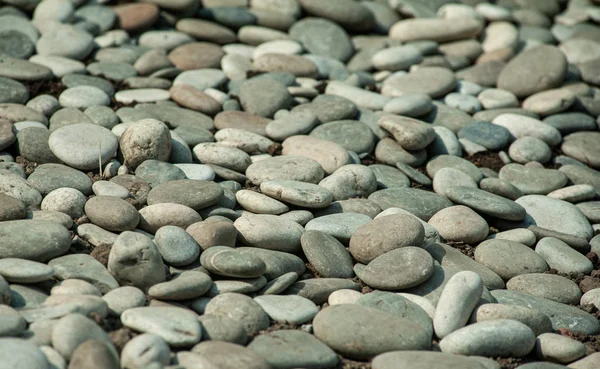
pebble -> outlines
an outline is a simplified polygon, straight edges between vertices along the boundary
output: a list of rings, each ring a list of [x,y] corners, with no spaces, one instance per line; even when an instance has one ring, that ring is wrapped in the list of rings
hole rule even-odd
[[[263,310],[267,313],[272,320],[280,322],[288,322],[294,324],[301,324],[310,321],[319,311],[316,305],[311,301],[301,296],[287,295],[280,296],[276,295],[265,295],[255,297],[254,301],[260,305]]]
[[[258,247],[272,250],[288,252],[294,252],[300,250],[300,241],[304,228],[292,220],[285,219],[274,215],[268,215],[264,214],[256,215],[250,214],[236,220],[234,224],[239,234],[238,236],[241,242],[249,246]]]
[[[200,341],[201,337],[201,326],[196,314],[189,310],[177,307],[155,306],[148,306],[146,307],[136,307],[125,310],[121,315],[121,321],[123,325],[134,330],[159,336],[169,345],[175,347],[184,347],[192,345]]]
[[[134,169],[146,160],[151,159],[167,161],[169,157],[171,149],[171,137],[167,126],[163,123],[154,119],[144,119],[131,124],[120,137],[119,143],[124,159],[124,164]],[[149,140],[155,144],[149,146],[144,143]]]
[[[524,164],[530,162],[547,163],[551,158],[551,149],[546,143],[538,138],[529,136],[525,136],[520,138],[519,138],[512,143],[509,148],[508,153],[511,159],[516,162]]]
[[[298,181],[282,179],[263,181],[260,185],[261,192],[266,195],[278,200],[294,205],[307,208],[323,208],[329,205],[333,200],[333,194],[326,187]]]
[[[247,334],[243,326],[238,322],[225,316],[209,314],[205,314],[198,317],[202,327],[202,338],[205,340],[218,341],[222,341],[240,344],[246,344],[247,340]]]
[[[148,289],[148,297],[161,300],[171,300],[175,301],[180,300],[187,300],[202,296],[209,290],[212,285],[212,281],[209,276],[204,273],[192,271],[184,271],[169,281],[156,284]]]
[[[443,67],[423,67],[411,72],[407,74],[403,73],[396,73],[384,80],[381,92],[384,96],[396,97],[411,94],[425,94],[433,98],[439,98],[456,89],[457,81],[453,73]]]
[[[514,163],[510,163],[502,167],[499,173],[499,179],[509,182],[525,195],[544,195],[561,188],[567,183],[567,177],[561,172],[556,170],[537,167],[526,166]]]
[[[213,298],[207,305],[205,310],[205,314],[213,314],[226,317],[240,322],[248,334],[253,334],[261,330],[265,329],[270,325],[268,316],[258,303],[248,296],[236,293],[224,293]]]
[[[557,146],[561,141],[561,134],[557,129],[551,126],[544,124],[540,121],[534,118],[516,114],[507,113],[499,115],[492,120],[493,124],[506,128],[510,133],[512,139],[528,136],[535,137],[545,142],[550,146]]]
[[[306,230],[316,230],[331,235],[343,243],[347,244],[355,232],[364,224],[372,220],[370,217],[366,215],[357,213],[340,213],[336,214],[332,214],[319,217],[308,222],[305,227]]]
[[[140,219],[140,215],[134,206],[122,199],[111,196],[95,196],[86,202],[84,207],[85,213],[90,220],[95,224],[106,230],[118,232],[132,230],[138,225]]]
[[[598,154],[596,145],[597,141],[600,137],[597,132],[577,132],[565,136],[562,144],[561,149],[565,154],[593,167],[594,168],[600,168],[600,162],[596,158]]]
[[[486,221],[480,216],[468,207],[462,205],[458,205],[443,209],[437,213],[427,222],[434,227],[445,240],[453,242],[461,242],[469,244],[476,244],[485,239],[489,232],[489,227]]]
[[[157,335],[148,333],[144,333],[133,338],[126,343],[121,354],[121,362],[124,366],[128,366],[137,368],[146,366],[153,362],[157,362],[167,366],[170,362],[169,351],[169,347],[163,338]]]
[[[59,224],[51,221],[43,220],[14,220],[0,223],[0,234],[4,235],[4,241],[0,250],[0,256],[3,258],[17,258],[35,261],[47,261],[63,254],[70,248],[70,235],[66,228]]]
[[[54,269],[42,263],[22,259],[12,258],[5,258],[0,261],[0,275],[7,281],[13,283],[35,283],[47,280],[53,277],[54,273]]]
[[[111,355],[116,359],[118,355],[108,334],[105,332],[91,320],[80,314],[74,313],[62,317],[54,326],[52,330],[52,345],[55,350],[63,356],[66,360],[70,360],[80,345],[89,340],[96,340],[107,345],[107,354]]]
[[[544,360],[562,363],[570,363],[585,356],[585,347],[582,343],[570,338],[554,333],[543,333],[536,338],[535,352],[537,357]]]
[[[320,311],[313,321],[314,335],[336,351],[347,357],[358,359],[364,359],[371,358],[385,352],[401,350],[424,350],[430,347],[430,336],[419,326],[407,319],[394,317],[388,313],[372,308],[353,304],[348,305],[337,305],[328,307]],[[399,337],[397,332],[405,332]],[[393,335],[397,339],[390,339]]]
[[[476,261],[486,266],[504,279],[508,280],[518,275],[532,273],[542,273],[549,269],[548,265],[540,255],[526,246],[514,241],[499,239],[493,239],[482,242],[476,249],[474,256]]]
[[[442,196],[422,190],[410,188],[400,188],[390,188],[377,191],[370,195],[368,199],[375,202],[384,210],[393,207],[401,208],[415,215],[426,222],[436,213],[440,210],[452,205],[448,199]]]
[[[3,365],[6,365],[7,368],[16,368],[20,366],[33,369],[45,369],[49,368],[49,363],[44,353],[34,344],[22,338],[4,337],[0,339],[0,354],[6,358]]]
[[[343,245],[337,239],[330,235],[319,231],[309,230],[304,233],[301,238],[301,244],[304,254],[320,276],[327,278],[350,278],[354,277],[354,272],[352,268],[353,263],[350,255]]]
[[[562,273],[581,273],[586,274],[590,273],[593,268],[592,262],[583,255],[575,250],[565,243],[556,238],[551,237],[547,237],[538,241],[535,250],[546,262],[550,267],[557,270]]]
[[[481,369],[488,367],[477,361],[477,357],[470,358],[470,357],[448,354],[440,352],[418,351],[393,351],[376,356],[373,360],[372,363],[374,369],[391,369],[398,366],[408,366],[417,363],[426,367],[433,367],[441,369],[447,369],[465,367]],[[489,366],[491,369],[493,366]]]
[[[233,368],[238,365],[242,365],[249,369],[267,369],[271,367],[264,359],[251,349],[233,343],[214,341],[207,341],[199,344],[193,347],[191,352],[197,355],[191,359],[188,366],[200,363],[203,367],[210,368]]]
[[[99,160],[103,163],[108,162],[116,153],[118,146],[117,138],[107,129],[98,125],[87,123],[80,123],[62,127],[54,131],[49,137],[48,144],[54,155],[67,164],[75,168],[86,170],[98,168]]]
[[[443,338],[440,342],[440,347],[442,352],[469,356],[473,355],[484,356],[519,357],[525,356],[532,351],[535,345],[536,338],[531,329],[526,325],[518,321],[505,319],[499,319],[476,323],[460,329]]]

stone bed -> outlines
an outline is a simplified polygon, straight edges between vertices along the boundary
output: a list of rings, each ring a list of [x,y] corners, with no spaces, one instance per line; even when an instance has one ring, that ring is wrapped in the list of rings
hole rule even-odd
[[[600,0],[137,0],[4,0],[0,2],[0,369],[360,369],[600,369]]]

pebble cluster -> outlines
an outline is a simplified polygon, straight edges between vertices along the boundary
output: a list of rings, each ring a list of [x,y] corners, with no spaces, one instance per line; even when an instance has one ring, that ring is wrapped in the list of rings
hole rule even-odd
[[[4,0],[0,2],[0,369],[184,369],[393,368],[476,369],[598,369],[600,365],[600,104],[600,1],[596,0],[152,0]]]

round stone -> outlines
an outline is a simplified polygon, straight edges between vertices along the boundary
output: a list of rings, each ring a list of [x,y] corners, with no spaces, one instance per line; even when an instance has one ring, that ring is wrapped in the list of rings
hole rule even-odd
[[[168,225],[157,229],[155,236],[154,241],[162,257],[169,265],[178,266],[183,266],[188,265],[197,260],[200,253],[200,248],[192,236],[184,230],[178,227]]]
[[[381,255],[374,259],[365,267],[357,271],[357,275],[361,280],[372,288],[395,291],[409,288],[420,284],[431,277],[433,273],[433,259],[430,254],[420,248],[408,246],[390,251]]]
[[[153,159],[167,162],[171,151],[172,142],[168,127],[163,123],[154,119],[142,119],[130,125],[120,137],[120,146],[124,159],[126,165],[134,169],[144,161],[149,159]],[[146,142],[151,142],[154,144],[149,146]]]
[[[535,273],[518,275],[510,279],[507,283],[506,288],[510,290],[515,290],[524,293],[548,299],[566,304],[578,304],[582,295],[582,293],[577,284],[566,278],[558,275]]]
[[[368,126],[359,122],[351,120],[338,121],[330,122],[320,125],[311,131],[310,136],[316,137],[328,141],[334,142],[348,150],[361,154],[368,153],[372,151],[375,142],[373,133]]]
[[[71,188],[59,188],[48,193],[41,203],[41,210],[62,212],[73,218],[81,217],[84,213],[84,206],[87,200],[85,196],[78,190]]]
[[[598,145],[598,140],[600,140],[600,132],[577,132],[565,136],[561,148],[563,153],[595,168],[600,168],[600,159],[598,159],[600,152]]]
[[[352,56],[354,49],[350,39],[347,34],[341,27],[327,19],[319,18],[311,18],[309,17],[297,22],[290,28],[289,33],[290,37],[301,43],[311,54],[330,57],[345,62]],[[329,35],[326,39],[321,36],[325,34]]]
[[[444,97],[444,103],[449,106],[467,113],[472,114],[483,109],[480,102],[476,97],[470,95],[458,93],[450,93]]]
[[[403,209],[415,215],[426,222],[436,213],[440,210],[453,205],[446,197],[437,194],[422,190],[411,188],[395,187],[377,191],[370,195],[368,199],[375,202],[384,210],[394,207]]]
[[[5,358],[4,365],[8,368],[19,368],[19,367],[35,369],[45,369],[49,368],[48,360],[44,353],[33,343],[21,338],[2,337],[4,338],[0,338],[0,354]]]
[[[383,110],[388,113],[412,117],[419,117],[425,115],[433,109],[432,99],[426,94],[407,94],[405,95],[396,97],[390,100],[384,105]]]
[[[90,34],[73,26],[62,26],[48,32],[42,34],[36,45],[37,54],[42,55],[51,55],[64,57],[77,60],[82,60],[91,53],[94,47],[94,40]],[[67,43],[63,40],[70,40]]]
[[[189,42],[175,48],[167,55],[172,64],[183,70],[190,70],[219,67],[220,61],[224,54],[220,46],[207,42]]]
[[[372,63],[375,68],[379,70],[395,71],[406,70],[412,65],[420,63],[423,57],[419,49],[412,45],[406,45],[404,46],[397,46],[381,50],[375,53],[372,58]]]
[[[110,98],[106,93],[98,88],[91,86],[79,86],[77,87],[69,88],[60,94],[59,99],[60,104],[64,107],[68,107],[81,109],[85,109],[94,106],[104,106],[110,104]]]
[[[447,69],[439,67],[421,67],[407,74],[397,73],[384,80],[381,93],[386,96],[390,96],[394,97],[409,94],[417,94],[421,93],[429,95],[432,98],[439,98],[456,89],[457,81],[453,73]]]
[[[485,239],[489,232],[489,227],[486,221],[480,216],[468,207],[462,205],[458,205],[440,210],[427,222],[434,227],[445,240],[453,242],[463,242],[469,244],[476,244]]]
[[[505,147],[509,141],[510,137],[510,133],[506,128],[485,122],[475,122],[468,126],[461,128],[458,133],[458,138],[466,139],[482,146],[490,150],[499,150]]]
[[[210,272],[219,275],[236,278],[253,278],[261,276],[266,270],[266,264],[260,258],[250,254],[246,254],[238,252],[233,248],[222,246],[213,246],[203,252],[199,262]]]
[[[255,297],[254,301],[260,305],[263,310],[267,313],[272,320],[280,322],[289,322],[295,324],[301,324],[312,320],[319,310],[313,302],[301,296],[287,295],[265,295]]]
[[[49,137],[48,144],[54,155],[67,164],[75,168],[83,170],[89,170],[98,168],[101,163],[106,163],[115,155],[119,145],[117,138],[111,131],[99,125],[87,123],[81,123],[64,126],[54,131]]]
[[[548,266],[544,260],[539,254],[522,244],[513,241],[494,239],[485,241],[477,246],[474,256],[476,261],[483,264],[506,280],[522,274],[535,273],[542,273],[548,270]]]
[[[110,196],[95,196],[86,202],[85,207],[85,213],[93,223],[107,230],[120,232],[135,229],[140,219],[140,215],[133,205],[119,198]]]
[[[239,233],[239,238],[241,242],[250,246],[287,252],[292,252],[299,251],[300,247],[300,241],[304,228],[294,221],[282,218],[272,215],[254,215],[250,214],[236,220],[234,224]]]
[[[518,163],[527,163],[533,161],[541,163],[547,163],[551,158],[551,149],[545,142],[535,137],[526,136],[517,139],[509,147],[508,153],[511,159]]]
[[[54,276],[54,270],[53,268],[42,263],[40,263],[23,259],[11,258],[5,258],[0,261],[0,275],[9,282],[14,283],[24,283],[24,284],[41,282],[49,279]]]
[[[267,328],[270,324],[269,317],[257,302],[250,297],[236,293],[224,293],[215,297],[206,305],[205,314],[212,314],[227,317],[241,323],[248,334],[253,334],[259,331]]]

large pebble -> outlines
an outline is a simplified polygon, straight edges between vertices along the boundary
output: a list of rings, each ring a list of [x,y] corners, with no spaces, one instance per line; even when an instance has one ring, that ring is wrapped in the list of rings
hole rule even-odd
[[[304,228],[297,223],[274,215],[247,215],[236,220],[234,224],[239,233],[240,240],[247,245],[257,247],[279,251],[294,252],[300,250],[300,241]]]
[[[505,240],[488,240],[481,243],[475,250],[475,260],[483,264],[495,272],[504,279],[507,280],[521,274],[536,273],[542,273],[548,270],[548,266],[542,257],[534,251],[522,244],[513,241]]]
[[[260,186],[261,191],[266,195],[281,201],[294,205],[307,208],[323,208],[329,205],[333,200],[333,194],[326,187],[304,182],[289,180],[270,180],[268,181],[263,181]]]
[[[469,271],[461,271],[450,278],[443,290],[437,305],[433,321],[435,332],[438,337],[443,338],[460,328],[465,326],[473,310],[478,303],[484,287],[481,277],[476,273]]]

